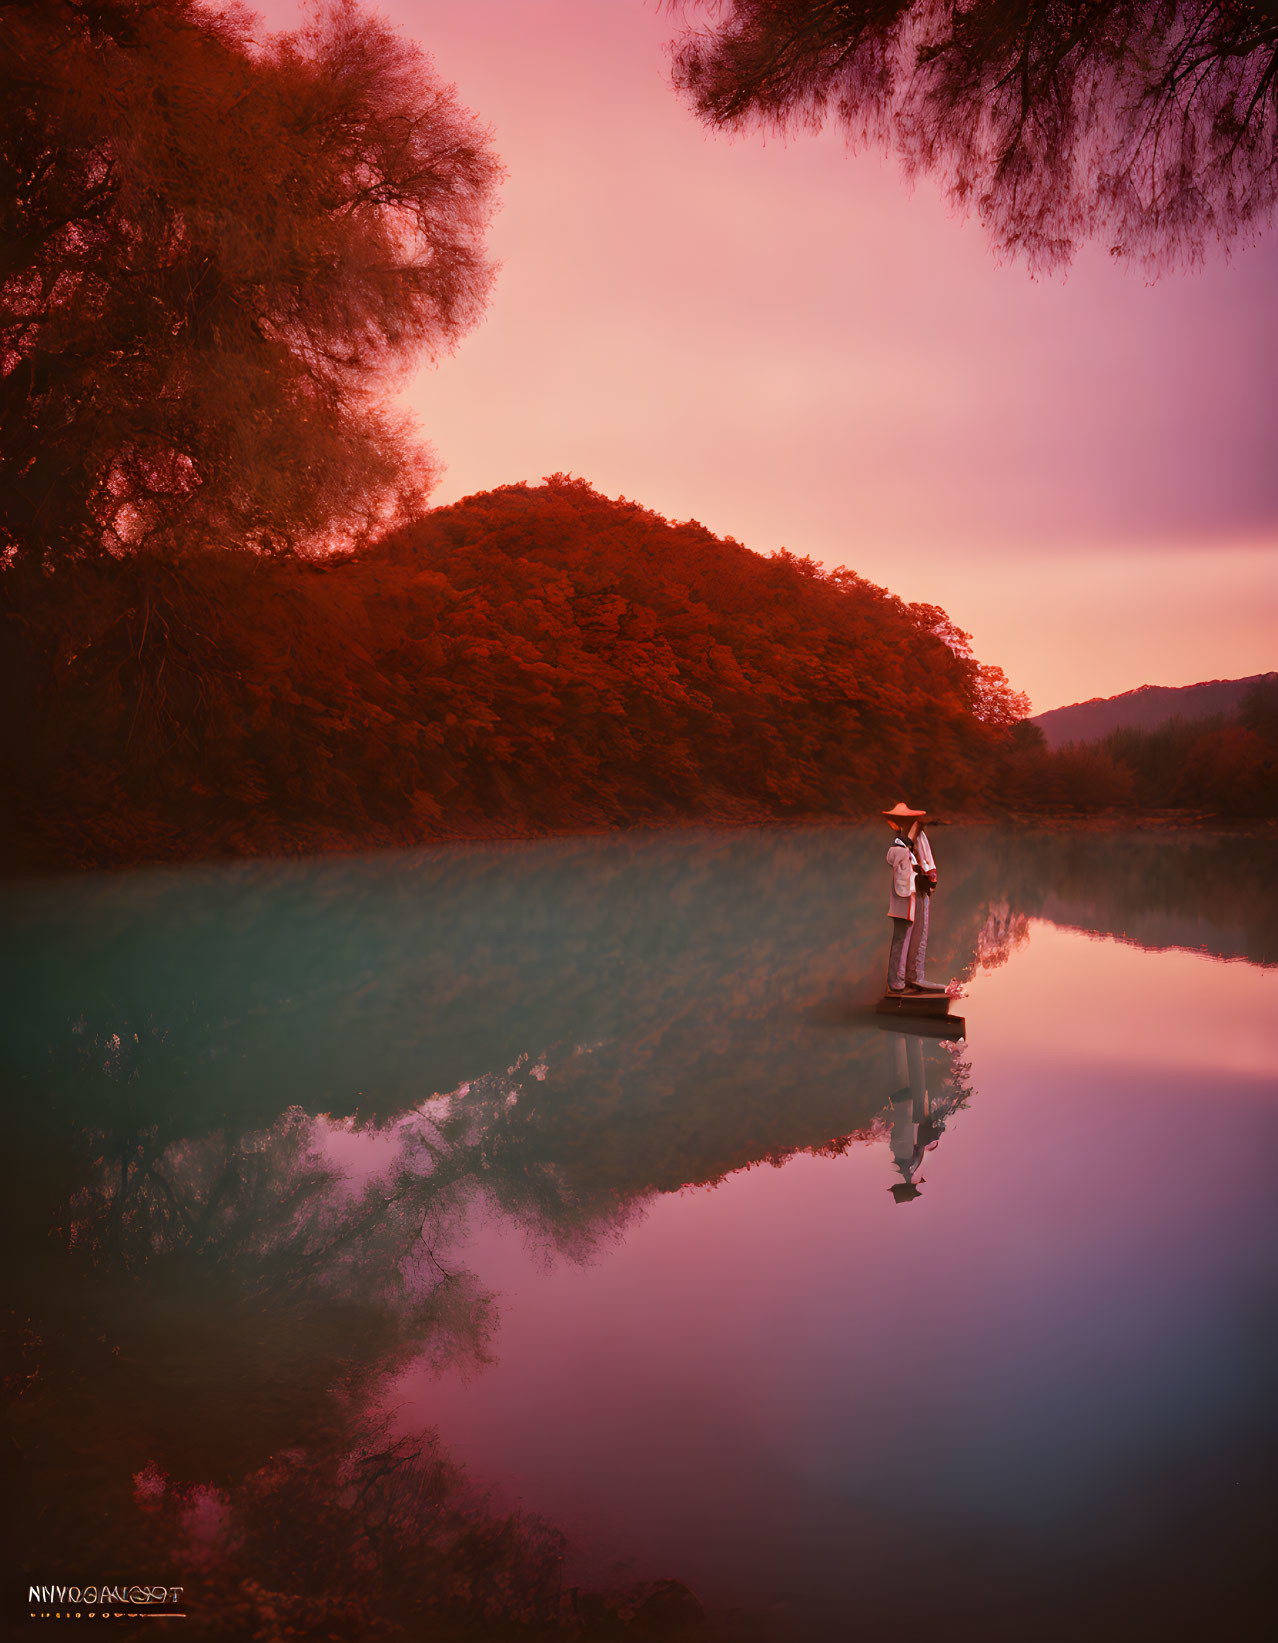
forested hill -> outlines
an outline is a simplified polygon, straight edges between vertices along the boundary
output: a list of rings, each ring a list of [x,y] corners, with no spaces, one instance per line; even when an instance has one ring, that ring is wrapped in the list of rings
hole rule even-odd
[[[1278,678],[1278,674],[1271,673],[1230,680],[1213,680],[1183,687],[1143,686],[1110,698],[1095,698],[1039,713],[1031,721],[1043,731],[1048,748],[1057,748],[1072,742],[1093,742],[1119,729],[1153,730],[1175,719],[1194,721],[1217,717],[1234,718],[1251,687]]]
[[[34,860],[103,862],[354,846],[676,819],[868,814],[902,796],[934,808],[984,804],[1007,725],[1024,708],[997,669],[979,666],[941,610],[905,603],[848,572],[826,573],[785,553],[765,556],[559,476],[538,487],[511,486],[429,513],[359,554],[318,562],[221,552],[163,561],[135,557],[4,589],[12,641],[5,651],[7,790],[23,796],[7,819],[11,851]]]
[[[423,607],[411,657],[436,690],[446,678],[445,718],[455,717],[463,762],[492,763],[498,787],[521,803],[532,802],[548,776],[613,817],[668,804],[681,811],[732,801],[803,811],[877,808],[883,793],[906,789],[952,805],[980,795],[996,728],[1023,710],[997,669],[978,666],[942,610],[905,603],[845,570],[829,574],[783,551],[766,557],[691,522],[674,525],[631,501],[606,499],[583,482],[556,476],[540,487],[510,486],[437,511],[381,544],[378,559],[446,580],[441,604]]]

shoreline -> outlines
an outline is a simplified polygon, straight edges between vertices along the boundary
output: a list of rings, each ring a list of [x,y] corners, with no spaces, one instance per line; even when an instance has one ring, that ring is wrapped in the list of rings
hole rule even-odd
[[[265,837],[256,848],[238,839],[233,846],[206,835],[193,848],[121,853],[109,857],[91,850],[34,852],[22,849],[34,833],[12,829],[0,852],[0,878],[7,882],[160,868],[205,867],[248,861],[288,861],[393,851],[433,851],[465,846],[517,845],[554,840],[591,839],[671,832],[773,830],[780,832],[855,830],[879,824],[878,812],[834,816],[821,813],[790,817],[725,813],[643,818],[627,823],[578,821],[556,826],[494,820],[429,832],[384,828],[358,839],[325,836],[325,829],[302,830],[290,837]],[[1161,810],[1137,812],[1113,811],[1074,814],[997,811],[938,813],[926,823],[931,828],[999,828],[1020,833],[1151,833],[1172,836],[1226,835],[1242,838],[1278,838],[1278,818],[1236,817],[1227,814]]]

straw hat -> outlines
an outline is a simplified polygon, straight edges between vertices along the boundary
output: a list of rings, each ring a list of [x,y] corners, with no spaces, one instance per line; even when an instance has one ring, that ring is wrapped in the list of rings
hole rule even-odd
[[[890,819],[914,819],[923,817],[928,813],[924,810],[912,809],[902,801],[896,804],[892,809],[881,812],[882,815]]]

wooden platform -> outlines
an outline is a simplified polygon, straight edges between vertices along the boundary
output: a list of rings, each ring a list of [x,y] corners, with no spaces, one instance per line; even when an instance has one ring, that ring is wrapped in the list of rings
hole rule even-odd
[[[874,1008],[879,1016],[900,1019],[903,1027],[908,1025],[908,1030],[944,1034],[957,1040],[966,1038],[964,1017],[951,1013],[951,1007],[959,1001],[945,994],[895,994],[886,991]]]
[[[945,993],[897,993],[885,992],[875,1008],[878,1013],[936,1017],[950,1014],[950,1006],[958,1001]]]

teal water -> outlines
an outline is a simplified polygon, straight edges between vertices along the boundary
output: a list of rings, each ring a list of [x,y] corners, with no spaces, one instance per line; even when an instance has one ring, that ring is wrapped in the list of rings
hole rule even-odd
[[[930,970],[965,982],[966,1039],[902,1032],[872,1016],[886,946],[884,840],[858,831],[688,833],[61,879],[8,888],[3,955],[4,1212],[10,1283],[7,1377],[15,1535],[24,1584],[154,1579],[183,1590],[187,1634],[412,1637],[674,1635],[807,1638],[1257,1638],[1271,1634],[1278,914],[1270,840],[940,830]]]

